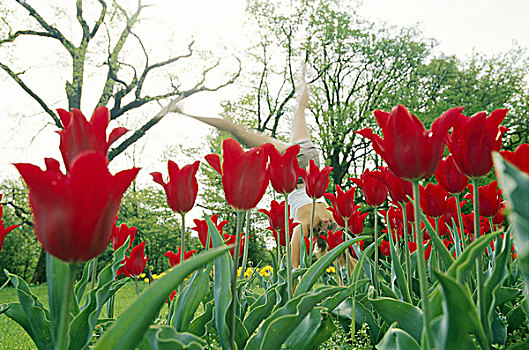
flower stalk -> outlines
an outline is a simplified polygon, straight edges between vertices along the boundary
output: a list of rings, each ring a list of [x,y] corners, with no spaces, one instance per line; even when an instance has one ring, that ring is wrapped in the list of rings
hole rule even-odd
[[[237,275],[239,262],[239,258],[241,238],[241,233],[243,225],[243,216],[245,215],[245,211],[237,210],[236,240],[236,244],[234,249],[233,264],[231,284],[231,296],[232,298],[230,308],[230,340],[231,348],[235,350],[235,337],[236,315],[237,288]]]
[[[241,278],[245,276],[245,270],[246,272],[248,254],[249,244],[250,223],[250,211],[246,211],[246,223],[245,238],[245,242],[243,250],[243,258],[241,266],[241,272],[240,274]]]
[[[285,235],[286,243],[287,267],[287,290],[288,300],[292,299],[293,290],[292,279],[292,268],[291,250],[289,226],[289,211],[288,198],[288,194],[284,194],[285,204]],[[314,205],[312,210],[314,213]]]
[[[409,245],[408,243],[409,241],[407,226],[407,214],[405,206],[403,203],[400,203],[402,209],[403,219],[403,227],[404,243],[405,259],[406,263],[407,281],[408,294],[411,295],[411,290],[412,280],[411,263]]]
[[[310,226],[309,241],[312,246],[313,240],[314,223],[315,209],[316,199],[314,198],[313,197],[312,202],[311,217]],[[309,267],[312,263],[313,251],[313,249],[310,249],[309,256]]]
[[[57,342],[55,348],[57,350],[67,350],[69,345],[70,312],[72,302],[74,286],[73,285],[75,277],[76,269],[75,263],[69,263],[68,268],[67,279],[64,288],[63,299],[61,307],[61,311],[57,333]]]
[[[379,294],[378,273],[379,252],[378,245],[379,232],[378,231],[377,209],[377,207],[374,207],[374,230],[375,252],[375,258],[373,276],[373,280],[377,295]]]
[[[477,282],[477,306],[481,322],[484,328],[486,334],[489,334],[487,316],[485,308],[485,303],[483,271],[483,261],[481,255],[477,260],[476,266]],[[471,177],[470,181],[474,188],[473,195],[474,224],[474,232],[476,240],[480,238],[480,224],[479,217],[480,219],[479,208],[479,192],[477,184],[477,180],[475,177]]]
[[[413,187],[414,203],[415,229],[417,237],[417,266],[423,313],[424,315],[424,324],[426,332],[426,336],[427,348],[431,348],[434,343],[434,339],[430,323],[431,319],[429,299],[427,283],[426,268],[426,263],[424,255],[424,248],[421,236],[421,219],[419,185],[418,180],[413,180],[412,183]]]

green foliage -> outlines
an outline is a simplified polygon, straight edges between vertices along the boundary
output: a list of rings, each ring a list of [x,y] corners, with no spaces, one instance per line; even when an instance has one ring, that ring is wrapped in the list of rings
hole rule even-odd
[[[21,225],[6,236],[2,250],[0,253],[0,266],[8,271],[21,277],[26,280],[30,280],[34,273],[41,249],[39,244],[33,232],[32,223],[32,217],[27,198],[27,189],[21,180],[4,180],[0,182],[0,192],[3,196],[1,204],[3,208],[3,219],[6,226],[17,224]],[[0,274],[0,284],[6,281],[7,277],[3,274]]]

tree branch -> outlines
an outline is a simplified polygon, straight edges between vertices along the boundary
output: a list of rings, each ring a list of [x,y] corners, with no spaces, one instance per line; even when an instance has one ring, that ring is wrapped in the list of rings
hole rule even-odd
[[[72,54],[74,50],[73,44],[65,38],[63,34],[57,29],[48,24],[40,15],[34,8],[27,4],[25,0],[16,0],[17,3],[23,7],[28,11],[30,16],[34,18],[50,35],[52,37],[60,41],[63,46],[67,49],[70,54]]]
[[[25,35],[29,35],[46,37],[55,38],[51,33],[47,32],[41,32],[33,30],[21,30],[11,34],[11,32],[10,32],[7,38],[3,39],[0,40],[0,45],[6,43],[13,42],[18,36]]]
[[[52,117],[58,127],[62,129],[63,127],[61,122],[57,115],[49,108],[43,100],[24,83],[17,73],[13,72],[9,67],[1,63],[0,62],[0,67],[27,93],[36,100],[39,104],[45,111],[47,113]]]

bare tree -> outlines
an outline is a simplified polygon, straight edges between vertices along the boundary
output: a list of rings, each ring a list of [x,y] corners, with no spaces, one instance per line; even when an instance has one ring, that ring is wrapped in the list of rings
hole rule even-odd
[[[64,84],[69,109],[80,109],[86,71],[89,62],[89,45],[96,37],[105,35],[101,28],[106,28],[108,45],[104,67],[106,67],[106,76],[97,106],[107,106],[111,114],[111,120],[117,119],[129,112],[154,102],[160,104],[165,103],[159,112],[138,128],[129,136],[109,152],[110,161],[143,136],[146,132],[174,110],[176,103],[194,94],[207,91],[216,91],[234,82],[240,74],[241,70],[240,60],[238,67],[225,81],[212,85],[208,81],[208,76],[221,65],[219,60],[205,67],[190,88],[182,88],[178,82],[171,78],[170,69],[178,62],[191,59],[194,53],[194,41],[189,42],[186,52],[155,62],[150,58],[143,41],[134,31],[134,27],[139,21],[142,10],[148,6],[138,0],[134,10],[129,12],[116,1],[96,0],[100,8],[98,17],[91,23],[85,17],[83,6],[87,1],[75,0],[75,17],[82,34],[76,43],[72,34],[70,38],[53,23],[57,18],[47,19],[34,7],[24,0],[14,0],[26,12],[29,18],[28,29],[13,30],[8,18],[2,19],[7,28],[5,37],[0,37],[0,46],[8,46],[23,37],[41,37],[58,43],[67,54],[71,64],[71,78]],[[51,118],[57,127],[63,128],[57,113],[50,107],[50,103],[38,94],[24,78],[25,71],[18,72],[8,63],[0,60],[0,68],[30,96],[34,99]],[[170,81],[171,88],[161,93],[149,94],[145,87],[147,81],[154,71],[162,71]],[[143,54],[143,65],[128,62],[123,52],[125,45],[132,38]],[[44,252],[40,251],[39,264],[31,281],[42,282],[45,278],[44,264]],[[117,37],[112,40],[108,27],[120,26]],[[123,19],[122,23],[116,23],[117,19]]]
[[[240,74],[241,66],[223,82],[213,85],[208,84],[208,75],[219,66],[220,60],[205,68],[197,79],[192,87],[184,89],[171,79],[171,88],[164,92],[151,95],[145,91],[145,83],[153,71],[163,69],[170,70],[172,64],[192,57],[194,42],[188,43],[187,52],[160,61],[152,62],[141,38],[134,33],[134,27],[139,21],[142,10],[148,6],[138,0],[135,10],[130,14],[115,0],[111,11],[107,0],[96,0],[100,7],[99,16],[92,24],[88,23],[83,10],[83,0],[75,0],[76,19],[82,33],[80,40],[76,43],[42,15],[25,0],[15,0],[27,13],[36,29],[25,29],[13,31],[8,21],[3,20],[8,28],[7,36],[0,38],[0,45],[7,45],[24,36],[42,37],[58,42],[67,53],[71,61],[71,79],[65,83],[65,91],[68,102],[68,108],[80,109],[88,57],[88,44],[101,32],[101,28],[117,18],[124,18],[119,35],[111,46],[110,39],[105,63],[107,74],[97,106],[108,106],[113,121],[128,112],[154,102],[161,103],[170,99],[178,101],[200,92],[209,91],[216,91],[234,82]],[[33,98],[52,119],[56,127],[63,128],[60,119],[45,100],[31,88],[30,84],[23,79],[23,72],[17,72],[7,63],[0,61],[0,68],[7,74],[28,94]],[[156,115],[140,127],[130,136],[109,152],[109,159],[111,160],[140,138],[170,112],[169,103]],[[135,39],[144,54],[144,66],[135,65],[126,61],[122,52],[126,42],[131,37]]]

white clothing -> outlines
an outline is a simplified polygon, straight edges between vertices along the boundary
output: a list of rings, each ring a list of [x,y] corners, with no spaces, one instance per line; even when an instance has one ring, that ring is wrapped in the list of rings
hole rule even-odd
[[[295,219],[298,209],[307,204],[311,204],[313,200],[306,194],[305,187],[301,187],[303,188],[296,189],[288,195],[288,200],[290,208],[290,218]],[[315,202],[322,202],[320,199]],[[298,222],[297,219],[293,221]]]

